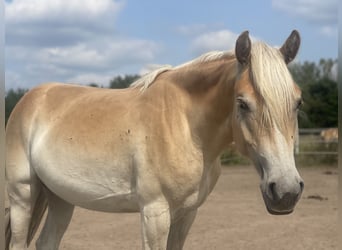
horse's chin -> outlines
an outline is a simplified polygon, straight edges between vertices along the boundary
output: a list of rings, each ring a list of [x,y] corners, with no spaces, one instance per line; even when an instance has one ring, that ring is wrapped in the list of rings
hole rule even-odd
[[[268,212],[272,215],[287,215],[292,213],[293,211],[293,209],[289,210],[279,211],[273,210],[266,205],[266,208]]]

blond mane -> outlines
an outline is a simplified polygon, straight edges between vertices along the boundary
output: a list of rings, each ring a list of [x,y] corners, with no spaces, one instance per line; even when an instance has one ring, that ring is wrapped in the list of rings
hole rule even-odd
[[[157,77],[161,74],[166,71],[175,70],[190,66],[207,62],[210,62],[223,59],[228,57],[232,57],[233,53],[229,51],[214,51],[201,55],[201,56],[190,61],[175,67],[168,65],[161,66],[161,67],[153,71],[148,73],[137,80],[130,85],[130,87],[134,88],[138,88],[142,91],[144,91],[152,85]]]
[[[287,131],[287,127],[288,121],[285,119],[292,115],[294,107],[292,107],[294,96],[293,80],[281,53],[278,49],[271,47],[264,43],[258,42],[253,44],[251,52],[251,68],[252,82],[256,91],[263,98],[263,109],[261,119],[261,127],[271,128],[275,122],[281,131]]]

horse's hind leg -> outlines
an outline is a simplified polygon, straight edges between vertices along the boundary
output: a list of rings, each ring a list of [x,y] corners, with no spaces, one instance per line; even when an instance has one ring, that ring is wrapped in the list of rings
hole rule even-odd
[[[168,238],[168,242],[167,249],[170,250],[180,250],[182,249],[189,231],[193,223],[197,213],[197,209],[188,212],[183,216],[175,221],[172,222],[169,235]]]
[[[11,235],[10,250],[20,250],[27,249],[27,238],[31,216],[30,188],[25,184],[21,185],[17,185],[15,190],[9,190],[10,207],[11,227]]]
[[[57,196],[49,190],[45,189],[45,191],[48,201],[48,212],[46,220],[43,228],[38,240],[37,239],[36,246],[37,250],[57,250],[59,247],[62,238],[71,220],[74,208],[74,205],[67,202]]]
[[[31,174],[30,166],[22,147],[18,146],[13,148],[7,147],[6,164],[7,189],[10,203],[10,223],[11,237],[9,245],[10,249],[15,250],[19,250],[27,249],[27,241],[32,212],[40,187],[40,183],[33,172]]]

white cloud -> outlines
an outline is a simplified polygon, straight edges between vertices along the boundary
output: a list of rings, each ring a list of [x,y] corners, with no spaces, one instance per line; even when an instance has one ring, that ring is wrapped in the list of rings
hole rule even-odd
[[[63,46],[72,43],[76,43],[81,39],[89,39],[93,36],[114,32],[116,19],[119,13],[124,6],[124,2],[120,1],[104,0],[99,1],[95,0],[69,0],[71,1],[62,0],[58,1],[54,0],[14,0],[11,2],[6,2],[6,14],[5,18],[6,24],[6,41],[10,44],[19,44],[27,46],[48,46],[53,44]]]
[[[273,8],[277,9],[286,13],[290,16],[293,17],[304,20],[310,24],[317,27],[317,33],[327,37],[337,37],[338,31],[337,32],[338,14],[338,0],[280,0],[272,0],[272,4]]]
[[[236,34],[228,30],[221,30],[217,31],[214,31],[205,33],[200,35],[195,38],[191,44],[191,50],[196,54],[200,54],[211,51],[216,50],[230,50],[234,48],[236,40],[238,36],[238,34]]]
[[[123,2],[108,0],[70,0],[66,1],[48,0],[40,1],[42,0],[14,0],[10,2],[6,2],[6,21],[9,22],[19,23],[39,21],[49,21],[54,20],[58,22],[62,19],[64,21],[79,20],[79,17],[83,17],[83,21],[87,21],[98,17],[102,15],[107,15],[110,13],[113,17],[119,12],[122,6]]]
[[[319,34],[329,37],[337,37],[338,9],[338,0],[272,0],[272,6],[277,9],[297,18],[302,19],[313,25],[318,27],[317,30]]]
[[[199,24],[184,25],[178,26],[176,29],[177,32],[182,35],[187,36],[195,36],[212,31],[212,30],[216,30],[224,28],[224,24],[222,23],[207,24],[203,24],[197,23]]]
[[[333,24],[337,24],[338,14],[338,0],[279,0],[272,0],[272,6],[276,9],[283,11],[287,13],[304,19],[310,22],[321,24],[329,24],[329,25]]]
[[[191,49],[193,53],[197,55],[216,50],[224,51],[231,50],[235,48],[236,40],[240,34],[238,34],[228,30],[219,30],[217,31],[213,31],[205,33],[202,34],[194,38],[191,44]],[[257,40],[257,38],[253,36],[250,35],[250,39],[253,41]]]
[[[23,88],[25,86],[22,86],[23,79],[21,79],[20,75],[16,72],[8,70],[6,70],[5,75],[5,89],[10,89],[10,88],[14,89],[21,88],[19,87]]]
[[[130,73],[135,66],[137,71],[141,66],[154,60],[160,50],[160,46],[152,41],[136,38],[128,37],[117,32],[116,19],[120,12],[124,7],[126,1],[100,0],[43,0],[15,0],[6,3],[6,73],[7,88],[15,87],[31,87],[42,82],[51,81],[80,81],[80,83],[89,83],[99,79],[99,84],[109,84],[104,81],[124,72]]]
[[[140,64],[144,64],[154,60],[155,56],[159,50],[159,46],[155,43],[150,41],[129,39],[125,39],[116,41],[106,40],[95,43],[82,43],[75,45],[60,47],[48,47],[29,49],[16,46],[7,48],[7,60],[9,64],[12,64],[21,71],[21,74],[26,76],[26,80],[21,78],[22,82],[31,87],[42,82],[51,81],[58,81],[77,82],[78,79],[83,85],[95,81],[96,79],[101,80],[100,84],[105,85],[109,82],[102,82],[106,79],[110,79],[120,72],[125,70],[128,67],[132,67],[136,66],[138,70]],[[19,81],[12,77],[6,77],[8,83],[7,87],[18,87]]]
[[[203,30],[207,30],[207,25],[205,24],[196,24],[192,25],[182,25],[176,28],[176,31],[181,34],[186,36],[191,35],[189,36],[196,34],[196,35],[201,32],[203,32]]]
[[[337,28],[332,26],[323,26],[319,28],[319,30],[320,34],[321,34],[328,37],[337,37],[338,33]]]
[[[101,70],[105,70],[112,69],[116,67],[120,67],[121,63],[126,64],[128,63],[133,64],[136,62],[147,62],[154,59],[155,54],[158,52],[159,47],[156,43],[149,41],[135,39],[125,39],[112,41],[108,39],[109,40],[99,41],[95,43],[80,43],[74,46],[50,48],[45,48],[40,50],[36,59],[42,62],[47,61],[61,67],[75,67],[79,70],[88,70],[92,69]]]

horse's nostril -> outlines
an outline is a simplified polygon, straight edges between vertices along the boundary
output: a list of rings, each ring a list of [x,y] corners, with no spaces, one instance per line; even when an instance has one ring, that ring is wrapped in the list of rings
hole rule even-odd
[[[276,199],[277,195],[276,194],[275,188],[276,184],[275,182],[270,182],[269,185],[269,190],[272,196],[272,199]]]
[[[304,182],[302,181],[299,182],[300,186],[301,192],[303,192],[304,186]]]

